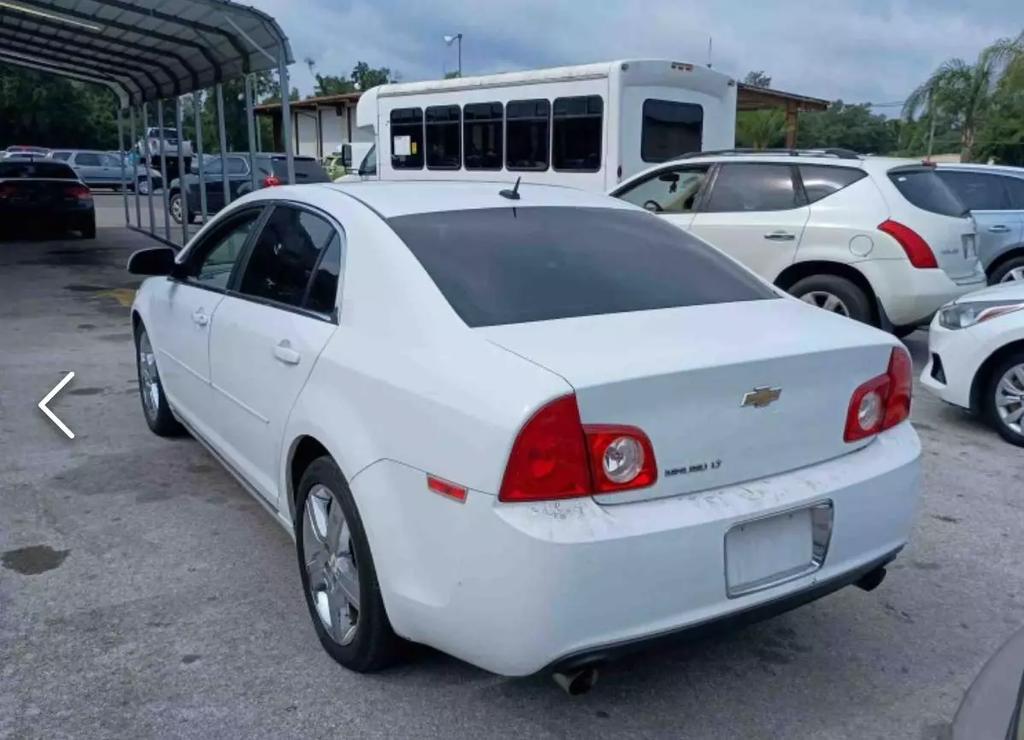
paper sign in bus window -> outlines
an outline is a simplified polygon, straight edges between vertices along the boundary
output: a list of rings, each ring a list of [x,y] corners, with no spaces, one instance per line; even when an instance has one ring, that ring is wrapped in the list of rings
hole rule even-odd
[[[407,135],[398,135],[393,137],[393,156],[409,156],[414,153],[411,137]]]

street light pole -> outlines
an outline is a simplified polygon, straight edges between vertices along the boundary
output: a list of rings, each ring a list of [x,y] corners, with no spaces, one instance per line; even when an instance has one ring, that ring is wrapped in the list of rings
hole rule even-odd
[[[450,47],[452,43],[457,42],[458,56],[458,76],[462,78],[462,66],[461,45],[463,36],[462,32],[454,35],[445,35],[444,38],[446,45]]]

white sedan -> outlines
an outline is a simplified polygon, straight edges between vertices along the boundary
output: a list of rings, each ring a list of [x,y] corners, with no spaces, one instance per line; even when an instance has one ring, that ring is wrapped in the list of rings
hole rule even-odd
[[[1024,447],[1024,283],[1014,281],[971,293],[944,307],[936,314],[929,331],[930,359],[921,376],[922,384],[946,402],[972,410],[984,416],[1007,441]]]
[[[128,269],[146,276],[132,310],[143,406],[148,425],[161,436],[185,428],[202,441],[295,538],[302,585],[317,636],[334,659],[358,672],[381,668],[398,655],[402,639],[425,643],[500,675],[553,671],[571,691],[593,683],[596,663],[651,638],[765,617],[854,583],[872,589],[909,537],[918,489],[920,443],[908,420],[912,370],[905,349],[884,333],[783,296],[707,244],[622,201],[565,188],[474,183],[410,183],[282,186],[247,195],[217,215],[180,254],[162,248],[135,253]]]

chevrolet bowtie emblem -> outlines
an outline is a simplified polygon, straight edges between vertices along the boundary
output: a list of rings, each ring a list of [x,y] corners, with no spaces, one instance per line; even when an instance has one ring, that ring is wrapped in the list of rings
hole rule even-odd
[[[752,390],[744,395],[741,403],[741,407],[746,407],[763,408],[778,400],[782,392],[781,388],[760,387]]]

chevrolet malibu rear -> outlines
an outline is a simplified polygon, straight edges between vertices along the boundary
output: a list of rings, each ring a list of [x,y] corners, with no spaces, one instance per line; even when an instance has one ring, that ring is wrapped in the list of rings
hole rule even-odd
[[[657,638],[703,632],[791,609],[849,584],[874,588],[909,537],[917,497],[920,444],[909,422],[911,366],[905,349],[885,333],[781,295],[716,249],[622,201],[563,188],[483,183],[365,183],[266,189],[245,197],[213,221],[228,226],[259,203],[274,203],[260,234],[232,244],[243,274],[226,277],[222,252],[212,276],[231,291],[203,308],[202,326],[210,326],[210,384],[172,370],[167,300],[179,300],[204,242],[151,270],[169,272],[179,291],[164,299],[160,279],[145,282],[135,305],[147,420],[166,406],[263,498],[294,533],[303,588],[316,633],[327,651],[344,666],[361,671],[379,669],[400,654],[401,639],[424,643],[500,675],[576,672]],[[314,296],[321,307],[313,324],[305,308],[276,314],[264,296],[243,321],[245,291],[274,288],[248,273],[270,271],[290,286],[273,261],[299,262],[296,232],[312,214],[330,215],[345,237],[317,236],[327,252],[309,263],[341,262],[303,288],[301,278],[280,300]],[[280,447],[276,455],[244,452],[261,433]],[[295,223],[277,213],[307,208]],[[195,300],[212,301],[208,281]],[[179,336],[196,335],[191,322]],[[204,399],[189,406],[189,391]]]

